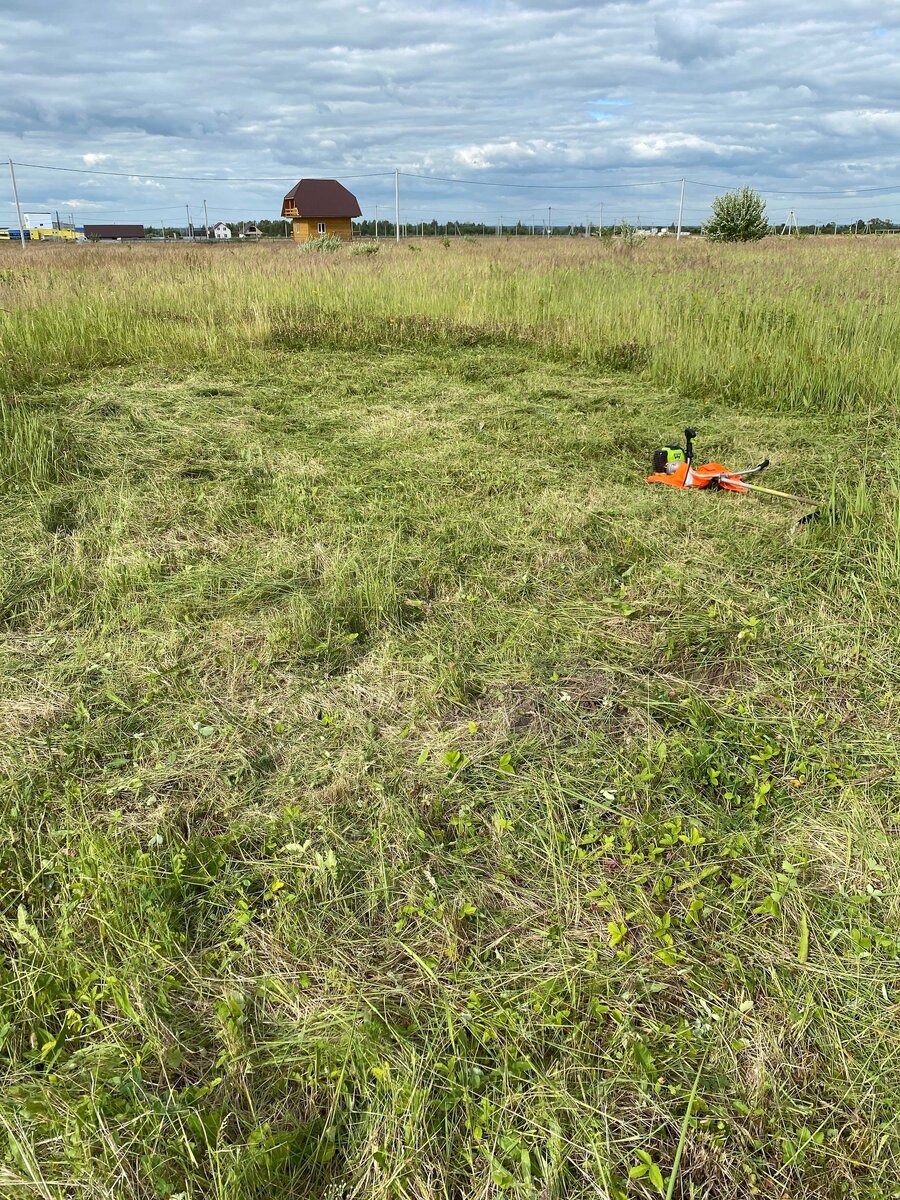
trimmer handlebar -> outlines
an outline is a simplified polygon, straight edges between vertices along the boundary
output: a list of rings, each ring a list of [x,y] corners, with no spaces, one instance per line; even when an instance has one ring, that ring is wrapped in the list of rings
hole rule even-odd
[[[686,459],[689,465],[692,462],[694,449],[693,444],[693,440],[696,436],[697,432],[695,428],[687,427],[685,431],[686,446],[685,447]]]

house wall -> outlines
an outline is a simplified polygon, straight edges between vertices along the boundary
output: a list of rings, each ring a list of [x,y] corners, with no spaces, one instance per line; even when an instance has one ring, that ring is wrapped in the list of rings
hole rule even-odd
[[[30,240],[37,241],[73,241],[77,240],[78,236],[75,230],[71,229],[33,228],[30,231]]]
[[[318,228],[320,221],[325,225],[325,235],[330,236],[335,236],[345,240],[351,240],[352,234],[352,218],[311,218],[293,218],[292,223],[292,238],[299,243],[320,236]]]

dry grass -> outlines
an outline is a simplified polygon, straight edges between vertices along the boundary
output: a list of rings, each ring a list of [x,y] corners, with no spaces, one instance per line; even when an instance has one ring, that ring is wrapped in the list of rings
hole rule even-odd
[[[375,256],[301,255],[281,244],[217,247],[45,247],[0,249],[1,328],[7,347],[0,369],[0,382],[9,389],[96,366],[149,361],[246,362],[247,355],[278,344],[415,345],[512,340],[608,368],[636,370],[653,383],[693,396],[710,396],[783,410],[865,410],[892,402],[900,389],[900,305],[895,284],[900,252],[893,240],[840,238],[802,242],[774,239],[755,245],[728,247],[662,242],[629,248],[610,242],[569,241],[429,244],[421,255],[391,245]]]

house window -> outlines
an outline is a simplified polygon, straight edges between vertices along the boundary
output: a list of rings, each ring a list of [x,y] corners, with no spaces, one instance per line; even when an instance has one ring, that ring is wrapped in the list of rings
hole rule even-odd
[[[320,235],[326,233],[326,224],[323,220],[318,223],[318,232]]]

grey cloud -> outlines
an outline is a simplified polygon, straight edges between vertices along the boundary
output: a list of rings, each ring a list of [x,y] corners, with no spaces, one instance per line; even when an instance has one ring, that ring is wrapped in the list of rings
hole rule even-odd
[[[400,167],[427,175],[571,185],[571,194],[404,181],[404,202],[411,212],[454,211],[460,216],[549,202],[575,215],[601,198],[577,185],[686,176],[715,183],[749,181],[772,191],[900,182],[898,143],[900,28],[874,0],[797,0],[789,10],[775,0],[691,0],[673,11],[668,0],[583,4],[551,0],[503,0],[423,6],[410,0],[383,0],[363,6],[344,0],[307,0],[300,22],[271,0],[248,9],[230,0],[187,22],[175,0],[158,0],[152,10],[114,0],[73,0],[52,19],[23,19],[10,8],[0,31],[0,125],[3,150],[21,161],[80,166],[84,155],[108,155],[96,168],[132,173],[298,177],[302,174],[366,174]],[[168,181],[158,190],[117,178],[51,174],[21,169],[22,185],[33,205],[81,199],[135,216],[144,209],[147,221],[201,198],[205,185]],[[219,185],[214,200],[226,217],[277,212],[282,183]],[[656,202],[660,217],[670,214],[674,188],[662,185],[607,194],[608,211]],[[354,184],[366,211],[391,199],[391,178]],[[691,188],[687,204],[700,214],[715,191]],[[882,201],[884,214],[900,216],[900,192]],[[604,106],[599,120],[597,97],[630,103]],[[0,198],[0,225],[9,214]]]
[[[655,24],[657,54],[661,59],[687,66],[697,61],[721,56],[723,52],[722,32],[709,22],[703,15],[682,10],[672,13],[664,13],[656,17]]]

